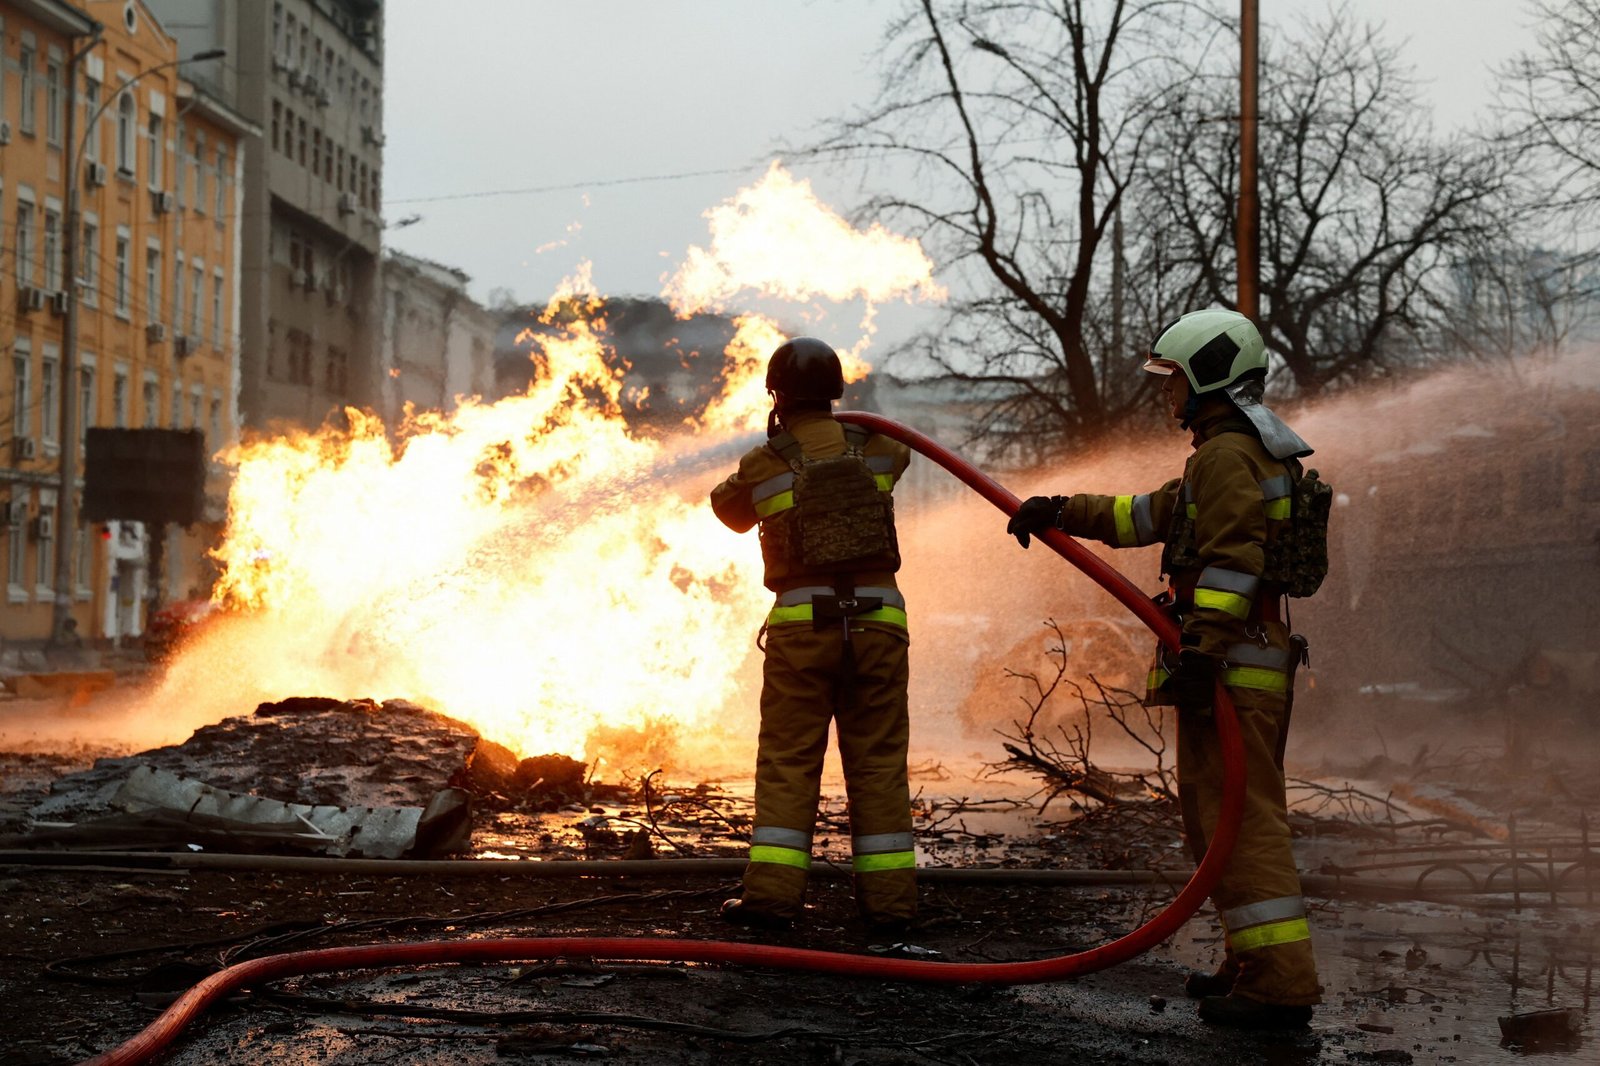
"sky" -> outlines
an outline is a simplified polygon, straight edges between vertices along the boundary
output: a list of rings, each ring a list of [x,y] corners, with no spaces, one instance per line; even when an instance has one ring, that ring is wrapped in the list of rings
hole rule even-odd
[[[906,5],[901,0],[498,0],[392,0],[386,6],[385,214],[390,247],[462,269],[472,277],[471,294],[483,301],[494,288],[509,289],[519,300],[541,303],[581,261],[590,261],[600,292],[653,295],[690,245],[707,243],[705,212],[760,176],[777,149],[813,140],[827,122],[872,99],[877,85],[874,60],[886,22]],[[1355,15],[1379,23],[1415,68],[1441,127],[1466,127],[1492,102],[1492,69],[1532,43],[1525,4],[1514,0],[1347,0]],[[799,169],[825,201],[847,214],[861,197],[851,179],[815,164]],[[1329,0],[1260,0],[1264,29],[1327,11]]]

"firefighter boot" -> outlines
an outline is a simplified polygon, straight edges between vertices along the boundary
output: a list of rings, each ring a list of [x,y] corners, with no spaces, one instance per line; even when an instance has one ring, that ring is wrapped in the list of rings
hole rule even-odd
[[[1230,994],[1222,996],[1208,996],[1200,1000],[1198,1015],[1202,1020],[1219,1025],[1240,1028],[1266,1030],[1300,1029],[1309,1025],[1313,1012],[1311,1006],[1274,1004],[1252,999],[1242,995]]]

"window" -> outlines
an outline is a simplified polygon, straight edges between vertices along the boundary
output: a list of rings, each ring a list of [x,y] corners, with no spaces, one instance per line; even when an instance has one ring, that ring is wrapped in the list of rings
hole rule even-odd
[[[345,393],[348,382],[348,353],[342,349],[334,346],[329,346],[327,353],[326,382],[327,391],[336,396],[341,396]]]
[[[145,301],[146,321],[151,322],[158,322],[161,308],[161,283],[162,253],[159,243],[150,241],[146,251],[146,280]]]
[[[60,406],[56,394],[56,387],[59,368],[59,353],[47,346],[42,354],[41,367],[41,412],[42,440],[48,445],[55,445],[59,439],[59,424]]]
[[[10,509],[7,542],[8,570],[7,574],[9,598],[12,602],[26,600],[25,573],[26,524],[28,519],[26,489],[14,483],[11,504],[21,503],[25,506]]]
[[[307,162],[308,127],[306,120],[303,116],[297,119],[298,129],[298,160],[301,166],[305,166]]]
[[[61,222],[59,211],[47,208],[44,213],[44,232],[43,243],[44,265],[44,286],[50,293],[62,290],[60,226]]]
[[[368,165],[363,161],[360,165],[360,173],[358,191],[359,201],[362,207],[370,207],[368,199],[369,171]]]
[[[99,135],[101,82],[93,78],[87,78],[84,99],[87,134],[84,147],[84,157],[90,161],[98,161],[100,154],[100,139]]]
[[[272,26],[272,55],[275,61],[282,61],[284,54],[284,10],[281,1],[274,3]]]
[[[298,21],[293,13],[287,13],[284,55],[285,63],[291,70],[298,69],[299,44]]]
[[[371,209],[375,211],[379,209],[380,203],[380,170],[375,166],[370,173],[370,183],[368,193],[368,197]]]
[[[169,411],[169,419],[170,429],[182,429],[181,421],[184,408],[184,391],[181,381],[173,381],[171,392],[171,401]]]
[[[85,438],[87,428],[94,424],[97,413],[95,407],[95,368],[92,362],[93,357],[86,353],[83,357],[86,363],[79,369],[79,394],[78,431],[80,442]]]
[[[190,317],[187,332],[198,343],[202,329],[202,307],[204,296],[204,270],[203,263],[197,259],[192,266],[193,281],[189,302]]]
[[[46,62],[46,139],[49,144],[60,146],[63,138],[63,70],[60,58],[53,54]]]
[[[148,150],[149,184],[152,189],[162,189],[164,146],[163,119],[159,115],[151,114],[148,124]]]
[[[204,213],[206,209],[206,179],[204,167],[205,140],[203,134],[197,131],[195,135],[193,160],[194,188],[193,209],[200,213]]]
[[[36,122],[36,86],[35,82],[36,48],[30,34],[24,34],[18,59],[20,100],[19,111],[19,128],[22,133],[30,135],[35,134]]]
[[[288,349],[288,378],[291,383],[309,385],[312,381],[311,358],[311,339],[309,335],[300,330],[292,329],[287,333]]]
[[[52,525],[52,530],[42,530],[37,542],[36,559],[36,593],[41,597],[50,597],[53,587],[55,556],[55,544]],[[46,508],[42,498],[38,517],[43,518],[54,513],[54,507]]]
[[[220,352],[223,346],[224,319],[223,310],[223,300],[224,278],[222,273],[219,269],[213,273],[212,298],[212,345]]]
[[[157,428],[159,416],[159,397],[157,380],[152,376],[147,376],[143,386],[143,428]]]
[[[115,273],[114,283],[115,311],[120,317],[127,318],[129,314],[130,288],[130,238],[126,229],[119,227],[116,240],[114,265]]]
[[[17,209],[17,225],[14,250],[17,282],[19,287],[31,287],[34,279],[32,250],[34,219],[34,204],[28,201],[19,199]]]
[[[185,304],[185,281],[184,258],[182,252],[176,252],[173,279],[173,299],[171,323],[175,332],[181,329]]]
[[[219,226],[223,223],[225,214],[225,203],[227,179],[227,151],[225,147],[219,145],[215,151],[214,214],[216,221]]]
[[[220,447],[222,441],[221,432],[221,410],[222,404],[220,396],[214,392],[209,405],[209,434],[208,443],[213,450]]]
[[[118,366],[114,371],[112,405],[113,424],[115,428],[127,428],[129,423],[129,376],[126,366]]]
[[[276,380],[280,372],[277,356],[277,326],[276,319],[269,319],[267,330],[266,375],[269,380]]]
[[[322,168],[322,135],[320,130],[313,130],[312,153],[311,169],[314,175],[320,175]]]
[[[92,539],[88,527],[81,524],[74,532],[75,550],[74,570],[77,596],[81,600],[89,599],[91,595],[92,571]]]
[[[345,186],[345,151],[342,145],[336,147],[336,168],[335,187],[342,191]]]
[[[131,178],[135,175],[136,160],[135,150],[136,105],[131,93],[124,91],[119,98],[116,133],[116,160],[119,173]]]
[[[274,100],[272,105],[271,126],[271,146],[274,151],[281,151],[281,144],[280,131],[283,109],[280,101]]]
[[[85,220],[83,228],[83,246],[80,261],[82,265],[81,276],[82,287],[81,292],[82,303],[91,308],[98,306],[98,264],[100,253],[97,221]]]
[[[186,190],[188,178],[188,157],[183,123],[178,120],[175,131],[174,188],[176,207],[181,210],[191,201]]]
[[[13,367],[14,379],[12,422],[12,436],[27,437],[31,432],[31,352],[19,336],[14,344]]]
[[[201,387],[197,385],[192,389],[190,399],[190,415],[189,428],[195,430],[203,429],[201,419],[203,400]]]

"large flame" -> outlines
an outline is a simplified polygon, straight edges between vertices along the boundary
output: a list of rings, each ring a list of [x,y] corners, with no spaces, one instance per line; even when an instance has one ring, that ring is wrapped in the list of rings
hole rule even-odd
[[[600,303],[585,272],[551,299],[541,331],[523,334],[537,373],[526,393],[490,403],[469,398],[452,414],[414,413],[396,428],[349,410],[345,426],[248,442],[223,456],[234,469],[226,536],[214,554],[223,571],[214,595],[242,610],[172,666],[161,696],[205,701],[223,669],[220,713],[237,712],[244,701],[302,695],[405,697],[462,718],[525,755],[554,750],[594,757],[595,737],[627,733],[705,737],[732,712],[748,721],[751,640],[767,604],[754,537],[740,538],[721,526],[705,503],[706,490],[737,463],[737,439],[763,418],[767,406],[760,371],[785,332],[762,315],[743,315],[725,356],[724,389],[680,435],[664,438],[633,432],[624,416],[625,376],[594,320]],[[872,300],[935,292],[926,258],[880,228],[857,234],[775,167],[755,186],[712,213],[712,251],[693,250],[667,290],[680,312],[723,306],[741,290],[798,299],[861,297]],[[851,235],[873,252],[847,262]],[[745,226],[768,242],[762,253]]]

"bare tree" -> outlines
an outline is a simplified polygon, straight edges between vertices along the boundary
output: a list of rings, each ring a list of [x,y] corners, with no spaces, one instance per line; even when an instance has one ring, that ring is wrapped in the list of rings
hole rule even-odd
[[[1523,173],[1536,181],[1537,202],[1563,212],[1571,211],[1592,223],[1600,213],[1600,0],[1540,0],[1533,9],[1539,19],[1536,50],[1513,61],[1502,83],[1501,104],[1508,120],[1508,140],[1514,150],[1525,154]]]
[[[942,329],[912,346],[950,381],[977,386],[994,410],[986,425],[992,438],[1043,445],[1096,432],[1141,401],[1126,369],[1121,327],[1101,304],[1111,236],[1145,138],[1182,68],[1176,58],[1196,46],[1195,32],[1216,32],[1216,24],[1194,0],[920,0],[888,32],[883,90],[875,105],[843,126],[814,153],[912,162],[923,187],[916,195],[884,195],[870,201],[867,212],[917,234],[940,262],[957,291]]]
[[[1358,27],[1343,10],[1298,35],[1265,35],[1261,79],[1261,147],[1262,330],[1269,348],[1284,360],[1298,390],[1310,393],[1418,359],[1439,293],[1451,284],[1451,265],[1485,247],[1501,232],[1502,163],[1491,148],[1467,140],[1441,141],[1414,100],[1413,85],[1393,50],[1369,27]],[[1160,119],[1160,134],[1147,138],[1139,189],[1153,199],[1142,208],[1155,226],[1168,222],[1160,256],[1185,296],[1196,303],[1234,304],[1236,260],[1232,250],[1237,183],[1236,65],[1199,71]]]

